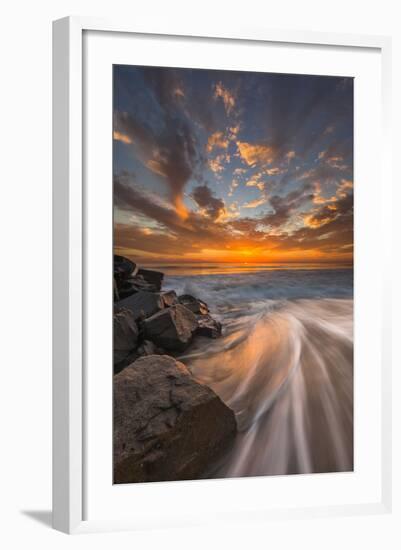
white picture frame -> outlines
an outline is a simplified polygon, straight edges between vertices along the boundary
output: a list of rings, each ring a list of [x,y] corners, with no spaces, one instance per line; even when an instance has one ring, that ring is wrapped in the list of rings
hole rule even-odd
[[[350,52],[360,49],[373,50],[380,56],[381,70],[381,111],[380,115],[381,137],[380,185],[382,196],[391,194],[391,172],[389,153],[391,40],[387,37],[366,36],[256,29],[219,29],[175,28],[170,24],[164,28],[145,28],[141,25],[124,21],[108,21],[84,17],[69,17],[54,22],[53,36],[53,528],[69,533],[108,530],[141,528],[145,525],[186,525],[203,521],[190,516],[161,518],[156,511],[145,511],[140,522],[134,513],[132,518],[103,517],[94,519],[85,518],[86,499],[85,490],[87,467],[84,459],[88,427],[85,410],[86,360],[85,295],[86,291],[85,272],[88,260],[87,253],[85,206],[84,164],[86,151],[83,138],[85,113],[83,60],[84,54],[84,32],[117,33],[121,35],[172,36],[184,39],[237,41],[285,44],[295,47],[308,46],[323,46],[340,48]],[[380,306],[382,314],[380,341],[381,352],[380,383],[377,387],[381,409],[380,452],[380,498],[315,506],[298,504],[294,507],[282,506],[268,511],[256,505],[253,510],[243,514],[243,519],[262,521],[275,517],[309,517],[315,515],[339,515],[389,512],[391,508],[391,369],[389,317],[390,289],[386,276],[390,269],[381,269],[381,283],[383,291]],[[383,204],[379,214],[381,218],[381,234],[391,230]],[[382,256],[383,265],[389,265],[390,252],[384,246]],[[255,484],[247,480],[236,480],[244,486],[249,483],[249,491],[255,491]],[[191,490],[190,482],[180,482],[188,495]],[[212,518],[205,512],[204,522]],[[153,490],[142,485],[141,491]],[[216,485],[218,481],[207,481]]]

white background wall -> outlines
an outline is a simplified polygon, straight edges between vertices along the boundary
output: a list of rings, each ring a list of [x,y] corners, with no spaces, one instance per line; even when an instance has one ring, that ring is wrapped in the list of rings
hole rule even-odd
[[[394,514],[390,516],[283,522],[271,522],[262,526],[235,526],[205,529],[157,531],[68,537],[50,529],[51,485],[51,320],[50,316],[51,224],[51,20],[68,15],[118,16],[133,19],[158,19],[166,24],[177,19],[209,23],[211,19],[222,26],[253,25],[278,28],[393,35],[394,45],[393,125],[394,131],[394,167],[399,157],[400,146],[401,50],[401,20],[398,0],[374,2],[367,0],[281,0],[277,2],[250,0],[199,1],[155,0],[144,3],[131,0],[43,0],[31,1],[15,0],[2,4],[0,105],[1,143],[0,183],[1,187],[1,297],[2,327],[0,345],[1,360],[0,397],[1,440],[0,459],[0,543],[3,548],[82,548],[94,544],[99,550],[114,545],[128,545],[137,548],[247,548],[322,549],[380,548],[390,550],[401,547],[400,430],[395,430],[394,449]],[[394,280],[401,280],[399,256],[400,245],[399,178],[395,178],[394,198],[389,198],[389,213],[394,212],[394,232],[398,235],[394,247]],[[400,418],[400,353],[394,347],[394,416]],[[400,311],[400,292],[394,288],[394,311]],[[394,312],[394,340],[399,340],[400,324]]]

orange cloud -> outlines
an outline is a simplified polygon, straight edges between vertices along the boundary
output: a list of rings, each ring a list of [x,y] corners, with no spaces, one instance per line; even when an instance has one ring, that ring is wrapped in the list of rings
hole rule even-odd
[[[266,174],[270,176],[273,176],[282,174],[284,171],[284,170],[277,167],[273,167],[275,168],[266,169]]]
[[[237,141],[238,150],[243,161],[250,166],[254,166],[258,164],[271,164],[274,159],[274,151],[272,147],[264,145],[258,144],[252,144],[245,142]]]
[[[342,179],[339,187],[338,188],[336,193],[339,198],[344,198],[347,194],[347,190],[353,189],[353,181],[351,180]]]
[[[319,218],[315,217],[315,214],[308,214],[310,215],[305,215],[303,218],[305,226],[311,228],[315,229],[327,224],[327,223],[331,222],[333,218],[328,216],[323,218],[319,217]]]
[[[243,168],[236,168],[233,173],[234,175],[239,176],[245,173],[246,173],[247,169]]]
[[[353,181],[351,180],[342,179],[340,184],[337,188],[335,194],[330,197],[323,197],[321,194],[322,191],[320,183],[318,181],[314,182],[315,193],[314,193],[312,201],[315,204],[328,204],[328,208],[331,210],[335,210],[337,208],[332,204],[348,196],[348,191],[353,189]]]
[[[133,143],[131,138],[129,136],[118,131],[114,131],[113,134],[113,139],[117,141],[120,141],[126,144],[131,144]]]
[[[187,219],[189,214],[187,209],[183,202],[182,198],[178,196],[178,197],[175,198],[174,203],[175,208],[176,212],[180,218],[180,219],[185,220]]]
[[[163,164],[159,161],[156,159],[151,159],[147,161],[146,160],[145,164],[151,171],[161,176],[166,177],[167,175],[164,169],[163,168]]]
[[[173,94],[178,97],[185,97],[185,94],[182,88],[178,87],[174,89]]]
[[[265,189],[265,185],[264,182],[261,182],[260,179],[261,174],[258,174],[246,182],[246,186],[249,187],[256,187],[260,190],[262,191]]]
[[[268,200],[264,197],[261,197],[261,198],[250,201],[242,205],[243,208],[255,208],[266,203],[267,201]]]
[[[213,173],[217,174],[221,173],[224,169],[224,165],[223,164],[225,157],[224,155],[219,155],[214,159],[210,159],[208,160],[208,164],[210,169]]]
[[[209,153],[215,148],[227,149],[229,143],[228,139],[225,139],[224,136],[223,132],[221,132],[217,131],[210,135],[207,143],[206,148]]]
[[[225,109],[227,114],[230,114],[235,105],[235,99],[234,94],[224,87],[222,83],[218,82],[215,87],[214,98],[221,98],[224,104]]]
[[[343,157],[339,156],[334,156],[327,158],[327,162],[332,168],[336,168],[340,170],[344,170],[348,167],[347,166],[344,162],[344,161]]]

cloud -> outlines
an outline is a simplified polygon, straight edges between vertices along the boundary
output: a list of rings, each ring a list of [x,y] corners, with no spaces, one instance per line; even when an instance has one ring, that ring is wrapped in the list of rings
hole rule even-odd
[[[343,157],[339,156],[333,156],[327,158],[326,161],[331,167],[336,168],[340,170],[345,170],[347,169],[347,165],[344,161]]]
[[[123,112],[117,111],[114,116],[114,130],[117,134],[126,136],[133,145],[138,156],[149,169],[163,178],[167,183],[173,203],[181,216],[185,218],[187,214],[182,199],[185,185],[193,174],[198,161],[195,144],[195,138],[187,124],[177,119],[173,125],[169,120],[169,112],[164,113],[168,123],[159,134],[136,116]]]
[[[261,173],[254,174],[251,178],[250,180],[246,181],[245,185],[247,186],[245,187],[255,187],[262,191],[265,189],[265,183],[259,180],[263,177],[263,173],[259,172]]]
[[[118,70],[124,76],[115,96],[114,140],[119,142],[115,159],[116,248],[122,252],[158,262],[162,258],[190,259],[220,258],[237,260],[236,250],[265,254],[265,258],[278,258],[281,253],[307,258],[312,253],[352,258],[353,226],[352,203],[352,84],[343,83],[338,89],[338,78],[249,74],[246,78],[237,73],[156,68],[127,67]],[[209,186],[206,179],[213,175],[219,183],[219,198]],[[142,181],[123,173],[124,169],[135,170]],[[252,186],[260,191],[248,195]],[[232,194],[236,202],[229,202]]]
[[[341,198],[345,198],[347,196],[348,192],[349,191],[353,189],[353,182],[352,180],[342,179],[340,184],[337,189],[336,193],[337,197]]]
[[[304,222],[307,227],[312,228],[318,228],[327,224],[335,220],[340,217],[350,214],[353,210],[353,195],[346,195],[334,203],[326,204],[319,209],[304,215]]]
[[[274,149],[270,146],[265,145],[261,144],[253,144],[246,142],[237,141],[237,145],[239,153],[243,161],[250,166],[271,164],[275,157]]]
[[[114,131],[113,134],[113,139],[117,141],[120,141],[126,144],[132,144],[132,140],[128,135],[121,133],[117,131]]]
[[[191,195],[199,207],[212,219],[217,219],[225,210],[225,205],[224,201],[220,198],[215,197],[210,188],[206,185],[196,186]]]
[[[223,149],[227,149],[227,148],[229,144],[229,140],[225,138],[223,132],[217,131],[215,132],[209,136],[206,147],[206,151],[210,153],[213,149],[218,148]]]
[[[272,167],[274,168],[267,169],[266,168],[265,173],[270,176],[274,176],[279,175],[285,172],[285,170],[281,168],[277,167]]]
[[[267,200],[265,197],[261,197],[258,199],[256,199],[243,204],[242,207],[243,208],[255,208],[264,204],[266,204]]]
[[[211,171],[216,174],[219,174],[224,171],[224,161],[226,160],[226,156],[224,155],[218,155],[213,159],[209,159],[208,161],[208,165]]]
[[[291,192],[284,196],[276,195],[270,197],[269,201],[274,211],[272,214],[267,214],[262,221],[271,227],[279,227],[285,224],[295,212],[305,201],[313,198],[311,192],[312,186],[308,183],[303,185],[299,188]]]
[[[238,180],[234,179],[233,179],[230,185],[228,195],[229,196],[231,197],[233,195],[234,191],[239,185],[239,184]]]
[[[331,204],[336,202],[340,199],[344,198],[352,191],[353,187],[353,180],[341,179],[340,183],[336,183],[335,193],[328,197],[322,196],[322,187],[319,181],[314,181],[314,194],[312,199],[314,204]]]
[[[235,106],[235,97],[233,93],[223,86],[222,82],[218,82],[215,86],[214,91],[214,95],[215,99],[222,99],[227,115],[229,115]]]

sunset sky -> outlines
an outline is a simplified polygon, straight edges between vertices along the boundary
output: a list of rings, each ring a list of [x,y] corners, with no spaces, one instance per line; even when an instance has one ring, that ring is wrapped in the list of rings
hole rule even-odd
[[[114,148],[114,229],[115,251],[141,263],[182,262],[290,262],[351,264],[353,256],[353,80],[349,78],[203,70],[114,66],[113,140]]]

